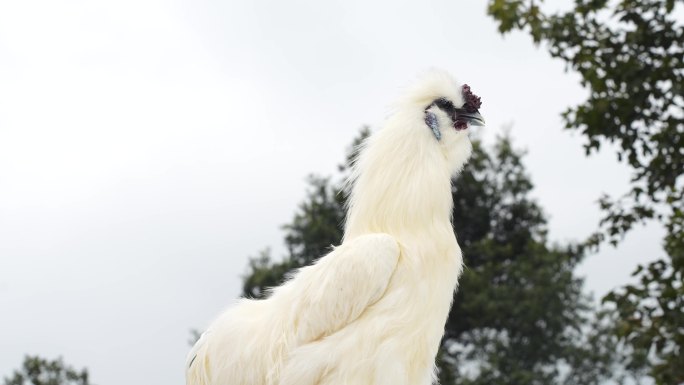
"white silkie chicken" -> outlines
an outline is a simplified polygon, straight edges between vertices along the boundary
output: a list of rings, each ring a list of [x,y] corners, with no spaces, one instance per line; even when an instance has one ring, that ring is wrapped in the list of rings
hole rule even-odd
[[[349,204],[343,243],[312,265],[301,269],[263,300],[243,299],[216,319],[188,354],[186,381],[190,385],[426,385],[433,383],[435,359],[462,266],[462,256],[451,225],[452,202],[451,177],[460,170],[471,154],[468,125],[483,125],[484,121],[478,112],[480,101],[466,85],[460,87],[446,72],[432,71],[425,75],[398,104],[382,129],[367,138],[353,167]]]

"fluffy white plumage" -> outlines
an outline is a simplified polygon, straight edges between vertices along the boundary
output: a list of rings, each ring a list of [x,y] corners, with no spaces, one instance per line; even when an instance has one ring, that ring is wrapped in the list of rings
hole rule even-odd
[[[442,137],[439,141],[425,123],[425,108],[438,98],[445,98],[460,107],[464,102],[460,86],[445,72],[433,71],[426,74],[399,102],[383,127],[365,141],[350,178],[350,198],[343,243],[313,265],[301,269],[264,300],[243,299],[218,317],[192,349],[188,357],[186,379],[188,385],[390,385],[427,385],[434,381],[434,362],[462,265],[462,256],[451,226],[452,199],[450,179],[470,157],[471,145],[466,130],[456,130],[450,117],[440,109],[431,108],[440,123]]]

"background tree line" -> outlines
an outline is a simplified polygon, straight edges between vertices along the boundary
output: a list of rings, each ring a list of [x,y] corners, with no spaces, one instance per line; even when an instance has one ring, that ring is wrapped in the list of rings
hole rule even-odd
[[[539,1],[507,0],[489,0],[488,12],[498,22],[501,34],[517,29],[528,33],[535,43],[544,43],[552,57],[565,61],[567,68],[580,74],[582,84],[589,92],[587,99],[579,105],[569,107],[563,114],[566,129],[580,132],[587,140],[585,147],[587,155],[597,152],[605,143],[615,144],[617,160],[633,170],[630,189],[618,197],[603,196],[598,200],[603,217],[595,234],[583,244],[593,251],[607,243],[616,245],[635,225],[656,220],[665,226],[666,234],[663,243],[665,257],[638,268],[633,273],[636,283],[617,288],[603,298],[603,302],[618,310],[613,334],[632,349],[632,364],[646,359],[650,374],[658,384],[684,384],[684,234],[684,67],[684,39],[683,0],[575,0],[575,5],[569,11],[550,13],[543,11]]]

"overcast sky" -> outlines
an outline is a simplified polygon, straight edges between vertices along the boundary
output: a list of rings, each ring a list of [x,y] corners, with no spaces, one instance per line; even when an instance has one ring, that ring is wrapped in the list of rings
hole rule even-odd
[[[630,175],[610,151],[586,159],[580,135],[561,130],[560,111],[587,96],[577,79],[522,33],[501,37],[485,11],[485,1],[263,1],[128,1],[113,2],[19,1],[0,3],[0,378],[19,366],[24,354],[62,355],[67,363],[88,368],[97,385],[182,385],[189,328],[202,328],[238,295],[247,257],[268,246],[282,255],[281,224],[288,222],[304,195],[308,173],[334,174],[346,147],[363,124],[380,127],[389,105],[409,82],[428,67],[446,68],[483,98],[482,112],[489,125],[479,133],[488,142],[510,124],[516,145],[528,149],[526,164],[536,186],[534,195],[548,214],[551,240],[559,243],[585,238],[596,226],[599,216],[595,202],[601,193],[623,193]],[[661,228],[654,226],[632,232],[618,250],[608,249],[588,258],[579,271],[587,277],[587,289],[599,295],[627,281],[635,265],[661,256]]]

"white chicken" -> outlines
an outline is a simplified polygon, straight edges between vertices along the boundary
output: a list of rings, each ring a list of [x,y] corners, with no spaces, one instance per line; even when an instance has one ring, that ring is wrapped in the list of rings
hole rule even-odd
[[[350,195],[343,243],[313,264],[301,269],[263,300],[243,299],[218,317],[191,350],[186,366],[186,383],[192,385],[427,385],[434,381],[434,363],[462,266],[462,256],[451,225],[452,202],[451,177],[461,169],[472,151],[467,129],[472,125],[484,125],[479,112],[480,100],[467,85],[460,86],[445,72],[431,70],[398,102],[383,128],[366,139],[354,166],[349,183]]]

